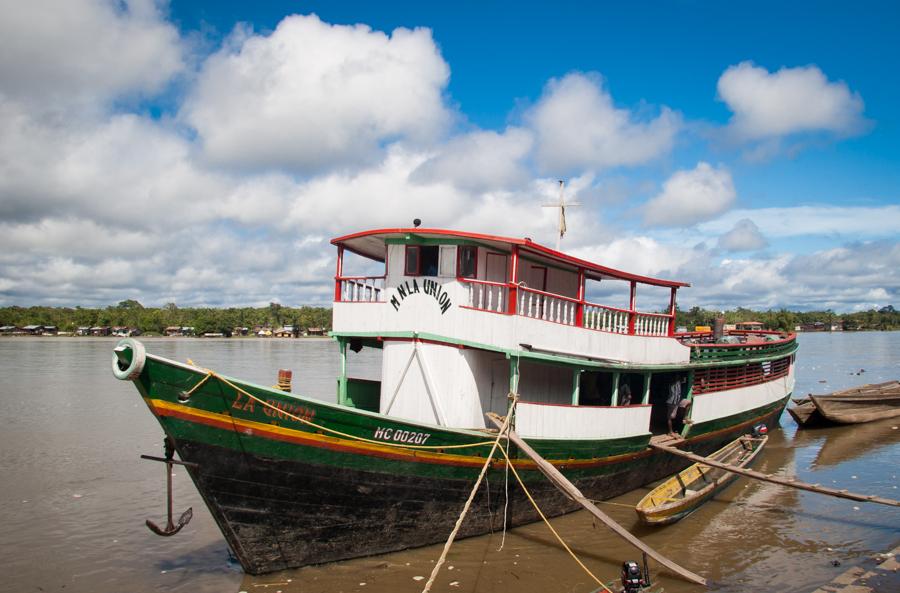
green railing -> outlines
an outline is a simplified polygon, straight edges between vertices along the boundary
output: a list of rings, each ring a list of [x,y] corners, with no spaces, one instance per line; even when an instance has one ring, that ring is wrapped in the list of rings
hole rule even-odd
[[[757,358],[767,358],[788,355],[794,352],[797,347],[795,334],[791,334],[781,340],[770,342],[760,342],[737,344],[712,344],[706,343],[686,344],[692,349],[690,358],[692,362],[734,361]]]

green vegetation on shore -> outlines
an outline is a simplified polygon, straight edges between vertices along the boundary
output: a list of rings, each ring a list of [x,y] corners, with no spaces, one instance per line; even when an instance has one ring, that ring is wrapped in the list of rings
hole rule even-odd
[[[161,334],[167,326],[193,327],[196,334],[213,333],[231,334],[233,328],[262,326],[276,329],[288,324],[303,330],[313,327],[331,328],[331,309],[322,307],[286,307],[274,302],[266,307],[212,308],[180,308],[172,302],[161,308],[145,307],[135,300],[127,300],[105,308],[71,308],[38,306],[32,307],[10,307],[0,308],[0,326],[7,325],[21,326],[30,325],[56,326],[59,331],[73,331],[79,327],[94,326],[120,326],[138,329],[145,333]]]
[[[173,303],[160,308],[145,307],[135,300],[127,300],[105,308],[21,307],[16,306],[0,308],[0,326],[7,325],[19,326],[34,325],[56,326],[61,331],[74,331],[77,327],[94,326],[122,326],[138,329],[145,333],[162,333],[167,326],[190,326],[199,335],[209,332],[230,334],[235,327],[264,327],[277,328],[288,325],[304,329],[313,327],[330,328],[332,310],[325,307],[289,307],[273,303],[266,307],[208,308],[180,308]],[[877,310],[840,314],[830,311],[793,312],[785,309],[758,311],[741,308],[724,312],[726,323],[749,321],[761,321],[767,329],[792,330],[797,326],[824,323],[829,327],[833,324],[842,322],[845,330],[900,330],[900,312],[888,306]],[[695,307],[688,310],[677,310],[676,324],[692,330],[696,326],[710,325],[720,312]]]
[[[900,330],[900,311],[896,311],[891,305],[875,310],[838,314],[831,310],[821,311],[796,312],[784,309],[761,311],[739,308],[724,312],[725,322],[729,324],[750,321],[762,322],[766,329],[792,331],[799,326],[810,326],[816,323],[824,323],[829,329],[832,324],[842,325],[844,330]],[[695,307],[688,310],[677,309],[676,314],[676,324],[691,330],[696,326],[711,326],[715,317],[722,312]]]

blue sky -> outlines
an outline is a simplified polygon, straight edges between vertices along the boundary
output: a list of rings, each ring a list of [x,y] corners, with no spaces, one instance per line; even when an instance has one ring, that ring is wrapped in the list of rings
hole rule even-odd
[[[0,57],[0,304],[105,305],[133,297],[148,305],[328,304],[334,256],[328,238],[369,227],[404,225],[417,216],[429,225],[531,237],[553,245],[554,215],[539,205],[553,198],[556,178],[567,179],[569,196],[584,205],[571,211],[564,249],[611,266],[693,283],[679,295],[682,306],[857,310],[897,303],[900,286],[900,84],[898,78],[900,7],[895,3],[669,2],[665,3],[351,2],[180,2],[77,0],[63,3],[42,1],[5,6]]]

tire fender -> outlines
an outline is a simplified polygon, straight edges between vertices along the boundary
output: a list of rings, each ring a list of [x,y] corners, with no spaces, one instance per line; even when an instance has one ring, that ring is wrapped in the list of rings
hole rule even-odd
[[[137,379],[141,373],[144,367],[146,359],[145,349],[142,343],[132,338],[124,338],[118,342],[112,355],[112,372],[116,378],[125,381],[133,381]],[[119,359],[118,353],[130,349],[132,353],[131,361],[126,367],[123,362]]]

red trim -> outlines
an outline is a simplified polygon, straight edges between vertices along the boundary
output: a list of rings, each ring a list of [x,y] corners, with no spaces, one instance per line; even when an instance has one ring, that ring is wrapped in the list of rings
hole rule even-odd
[[[631,281],[630,286],[630,306],[628,326],[628,335],[635,335],[635,322],[636,300],[636,285],[635,281]]]
[[[500,242],[510,245],[517,245],[526,249],[566,263],[595,273],[609,276],[624,280],[631,280],[646,284],[669,287],[676,286],[690,287],[689,283],[647,277],[618,270],[576,258],[526,239],[520,239],[501,236],[441,229],[425,228],[395,228],[391,229],[379,229],[363,231],[338,237],[331,240],[332,245],[341,245],[354,239],[371,236],[386,235],[404,235],[411,234],[444,236],[475,240]],[[359,253],[349,246],[345,246],[350,250],[370,258],[372,256]]]
[[[577,304],[581,302],[576,298],[570,297],[563,295],[548,292],[527,287],[520,287],[522,291],[538,294],[560,300],[566,301]]]
[[[577,298],[578,302],[576,309],[576,324],[579,328],[584,326],[584,311],[585,279],[584,268],[579,268],[578,273],[578,294]]]
[[[338,251],[336,265],[335,284],[334,302],[341,302],[341,281],[344,250],[344,246],[338,246]]]
[[[668,336],[674,336],[675,332],[675,324],[676,302],[676,296],[677,288],[673,286],[671,289],[669,314],[670,318],[668,332]]]
[[[513,315],[518,313],[517,306],[519,252],[519,247],[515,244],[512,248],[512,256],[510,264],[510,272],[508,296],[507,314]]]
[[[299,435],[288,435],[255,427],[251,429],[254,436],[263,436],[268,439],[335,451],[356,454],[360,454],[360,447],[324,442]],[[421,462],[433,464],[466,467],[474,467],[481,466],[484,462],[483,458],[473,457],[473,461],[469,462],[441,459],[435,459],[407,454],[399,454],[382,451],[366,450],[365,455],[375,457],[385,458],[416,463]],[[171,417],[190,422],[241,433],[241,429],[235,427],[231,420],[218,420],[171,410],[154,408],[154,412],[161,416]],[[391,446],[391,442],[385,441],[382,446]],[[283,425],[276,425],[280,428],[290,428]],[[294,429],[301,433],[306,432]]]
[[[504,282],[497,282],[477,279],[469,278],[458,278],[457,280],[461,282],[487,285],[491,286],[506,287],[509,285]]]

